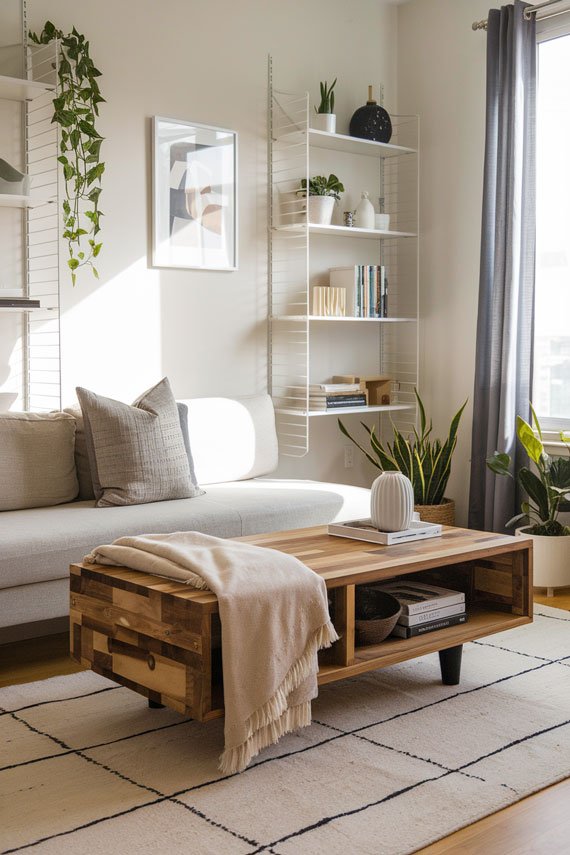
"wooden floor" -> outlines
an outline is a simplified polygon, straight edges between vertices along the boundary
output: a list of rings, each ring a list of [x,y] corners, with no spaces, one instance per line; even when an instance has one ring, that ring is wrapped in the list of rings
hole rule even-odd
[[[507,855],[559,855],[570,852],[570,779],[567,779],[479,821],[421,850],[417,855]],[[69,674],[82,670],[69,656],[67,635],[55,635],[49,637],[0,646],[0,687],[45,679],[52,676]],[[570,611],[570,588],[559,590],[554,597],[547,597],[545,592],[535,591],[534,602]]]

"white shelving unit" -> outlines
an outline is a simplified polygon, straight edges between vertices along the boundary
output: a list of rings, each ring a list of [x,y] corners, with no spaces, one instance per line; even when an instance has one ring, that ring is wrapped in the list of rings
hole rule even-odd
[[[416,116],[391,116],[394,132],[389,145],[309,128],[309,93],[293,93],[275,89],[270,59],[268,95],[269,131],[268,161],[269,223],[269,384],[276,411],[280,451],[287,456],[303,457],[310,449],[310,420],[317,416],[368,415],[384,420],[391,420],[406,432],[416,423],[414,388],[418,383],[418,332],[419,122]],[[367,169],[375,169],[375,189],[391,218],[389,232],[336,225],[325,226],[308,223],[305,199],[296,194],[302,180],[317,174],[316,161],[321,150],[339,153],[345,164],[367,158]],[[392,378],[391,405],[314,411],[309,409],[309,383],[330,381],[330,376],[317,376],[319,357],[318,330],[338,330],[344,345],[354,339],[354,351],[362,352],[362,338],[366,329],[375,337],[376,365],[375,373],[345,361],[335,365],[332,374],[383,374]],[[375,251],[369,242],[374,240],[378,254],[375,261],[386,267],[389,284],[388,294],[389,318],[322,317],[310,314],[312,285],[328,283],[328,267],[339,266],[326,260],[340,247],[353,258],[349,264],[371,263],[361,260],[363,242],[367,253]],[[327,364],[333,364],[336,354],[329,352]],[[342,174],[333,166],[329,171]]]
[[[41,300],[41,307],[0,307],[1,314],[18,314],[22,316],[20,341],[16,346],[21,353],[20,366],[13,369],[15,381],[21,387],[19,394],[24,409],[40,411],[59,409],[61,405],[59,295],[59,215],[58,168],[59,140],[57,126],[52,123],[54,93],[56,92],[58,44],[29,46],[26,0],[22,0],[22,37],[25,77],[0,76],[0,99],[21,103],[23,169],[30,177],[30,196],[0,194],[0,207],[16,209],[10,216],[21,216],[23,240],[22,281],[3,281],[3,288],[21,291],[22,297]]]

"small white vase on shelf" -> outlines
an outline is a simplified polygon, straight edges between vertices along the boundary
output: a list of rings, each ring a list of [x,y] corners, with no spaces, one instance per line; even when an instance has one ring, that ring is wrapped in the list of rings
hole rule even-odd
[[[414,508],[414,495],[412,483],[405,475],[396,471],[383,472],[372,484],[371,493],[371,517],[372,523],[379,531],[390,532],[403,531],[410,527]]]
[[[355,211],[356,225],[358,228],[369,229],[374,229],[375,225],[375,213],[373,205],[370,201],[368,192],[363,191],[361,195],[361,199]]]
[[[334,133],[336,132],[336,114],[332,113],[315,113],[312,117],[311,125],[313,129]]]

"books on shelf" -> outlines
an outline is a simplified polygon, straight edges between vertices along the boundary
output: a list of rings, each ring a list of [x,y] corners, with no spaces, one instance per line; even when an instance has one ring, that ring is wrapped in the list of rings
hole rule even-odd
[[[354,265],[349,267],[330,268],[330,286],[346,289],[346,316],[360,318],[388,318],[388,286],[385,265]]]
[[[324,410],[352,407],[362,407],[367,405],[368,401],[368,394],[361,384],[357,383],[324,383],[322,384],[311,384],[309,387],[309,406],[311,410]]]
[[[402,614],[411,615],[416,615],[436,609],[454,605],[465,605],[465,594],[460,591],[440,587],[411,580],[404,579],[400,581],[395,580],[373,586],[390,594],[399,600],[402,606]]]
[[[402,611],[392,635],[402,638],[409,638],[463,623],[467,620],[465,601],[465,596],[463,592],[431,585],[413,580],[400,580],[372,586],[392,595],[401,603]]]
[[[410,638],[425,634],[452,626],[461,624],[467,622],[467,614],[464,612],[454,616],[415,626],[407,627],[397,623],[392,633],[393,636],[400,638]]]

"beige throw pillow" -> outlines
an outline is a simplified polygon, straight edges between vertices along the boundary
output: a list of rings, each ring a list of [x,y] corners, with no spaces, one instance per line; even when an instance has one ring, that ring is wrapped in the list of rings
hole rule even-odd
[[[168,379],[164,378],[161,382],[143,394],[132,406],[93,393],[80,387],[76,389],[84,419],[84,426],[94,491],[98,506],[130,505],[173,499],[193,497],[201,493],[192,483],[177,407]]]
[[[75,420],[66,413],[51,413],[47,414],[10,412],[0,414],[0,511],[50,506],[73,501],[79,492],[74,459]]]

